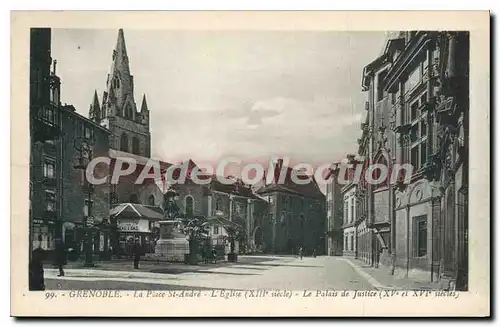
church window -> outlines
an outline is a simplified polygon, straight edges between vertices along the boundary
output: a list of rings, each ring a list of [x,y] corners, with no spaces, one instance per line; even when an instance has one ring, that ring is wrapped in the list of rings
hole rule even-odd
[[[139,147],[139,139],[137,137],[133,137],[132,142],[132,153],[138,155],[140,154]]]
[[[120,81],[118,77],[119,76],[115,76],[115,78],[113,80],[113,88],[117,89],[118,88],[120,87]]]
[[[120,144],[120,151],[128,152],[128,138],[126,134],[124,132],[121,137]]]
[[[127,104],[127,105],[125,109],[125,117],[129,119],[132,119],[133,117],[132,108],[130,104],[131,103]]]

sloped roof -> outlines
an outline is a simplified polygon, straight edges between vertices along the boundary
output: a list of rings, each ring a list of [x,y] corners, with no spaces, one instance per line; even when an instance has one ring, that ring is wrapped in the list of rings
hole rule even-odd
[[[156,219],[160,220],[164,219],[163,209],[159,207],[138,204],[130,203],[122,203],[116,205],[112,208],[111,208],[109,212],[110,216],[121,217],[134,217],[152,219]]]
[[[295,183],[292,179],[292,174],[293,168],[285,167],[285,177],[283,183],[279,183],[274,182],[265,186],[261,188],[256,192],[259,194],[263,194],[273,192],[280,192],[293,194],[313,198],[325,198],[325,196],[320,190],[316,180],[313,175],[309,182],[305,184],[299,184]],[[281,168],[278,164],[275,169],[275,176],[274,181],[279,181]]]

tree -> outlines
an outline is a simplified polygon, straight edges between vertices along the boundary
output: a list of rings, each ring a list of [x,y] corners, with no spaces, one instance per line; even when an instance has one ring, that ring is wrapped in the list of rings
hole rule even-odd
[[[235,219],[235,221],[231,221],[225,218],[221,218],[217,220],[218,224],[222,225],[226,231],[227,235],[224,237],[225,241],[229,243],[230,247],[230,253],[233,254],[235,253],[235,243],[238,242],[243,247],[246,242],[246,231],[244,222],[240,219]]]
[[[185,234],[188,238],[189,245],[190,257],[191,262],[197,258],[198,248],[199,242],[209,236],[209,231],[211,224],[212,226],[211,220],[204,216],[198,216],[182,215],[179,220],[179,228],[181,232]]]

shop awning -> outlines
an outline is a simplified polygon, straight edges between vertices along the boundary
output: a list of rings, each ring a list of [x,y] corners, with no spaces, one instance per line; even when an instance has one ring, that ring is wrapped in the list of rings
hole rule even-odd
[[[132,218],[143,218],[153,220],[163,220],[164,218],[163,210],[159,207],[130,203],[122,203],[117,205],[110,209],[110,216],[117,218],[123,217]]]

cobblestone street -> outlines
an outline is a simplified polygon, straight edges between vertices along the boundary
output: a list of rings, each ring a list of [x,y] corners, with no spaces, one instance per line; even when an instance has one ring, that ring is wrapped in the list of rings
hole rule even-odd
[[[365,290],[374,289],[373,285],[345,260],[333,257],[304,257],[302,260],[296,257],[242,256],[237,263],[222,263],[218,264],[191,266],[179,264],[144,262],[139,270],[133,270],[131,262],[122,262],[108,263],[95,269],[73,268],[65,269],[66,277],[57,277],[57,270],[52,268],[45,268],[46,289],[110,289],[133,290],[139,289],[150,290],[215,289],[234,289],[238,290],[259,289],[290,289],[294,290],[311,289],[352,290]]]

